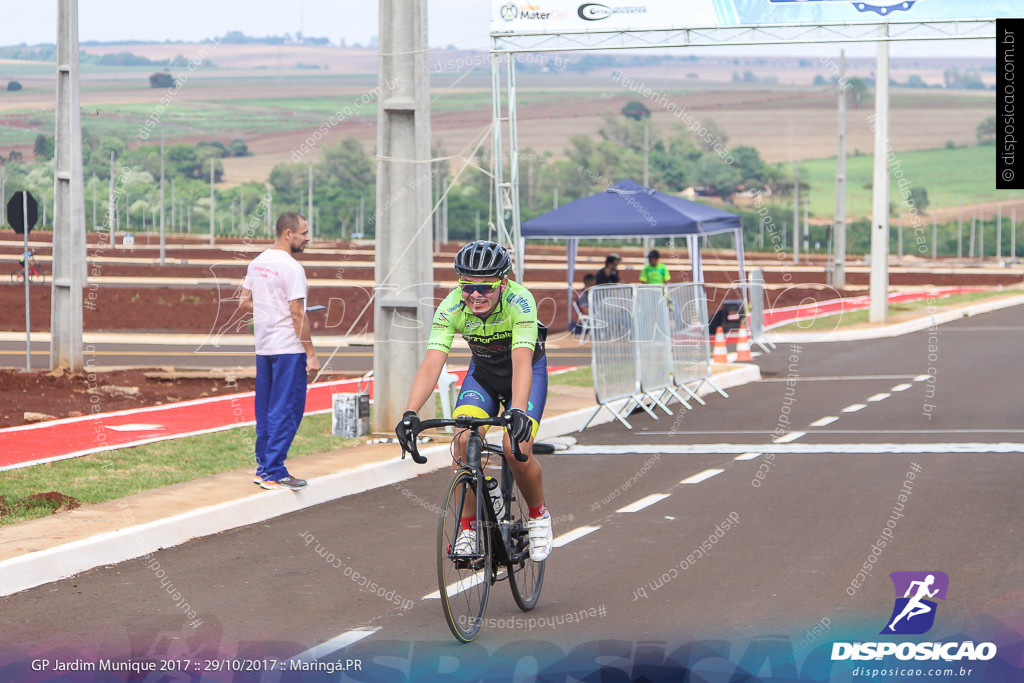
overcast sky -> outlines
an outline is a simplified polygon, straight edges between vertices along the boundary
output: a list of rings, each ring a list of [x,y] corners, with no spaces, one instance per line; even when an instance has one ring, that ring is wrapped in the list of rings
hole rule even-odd
[[[366,44],[378,31],[376,3],[371,0],[178,0],[164,3],[135,0],[81,0],[79,7],[79,40],[113,41],[124,40],[163,41],[168,40],[202,41],[235,29],[253,36],[278,35],[302,31],[305,35],[330,38],[331,43]],[[428,0],[430,46],[441,47],[451,44],[466,49],[488,49],[490,3],[485,0]],[[0,46],[55,42],[57,0],[16,3],[12,0],[0,0],[3,18],[0,22]],[[995,56],[993,41],[967,41],[922,41],[892,45],[892,56]],[[733,54],[821,54],[821,46],[774,46],[706,48],[693,51],[705,54],[710,51]],[[874,46],[846,44],[847,55],[875,55]]]

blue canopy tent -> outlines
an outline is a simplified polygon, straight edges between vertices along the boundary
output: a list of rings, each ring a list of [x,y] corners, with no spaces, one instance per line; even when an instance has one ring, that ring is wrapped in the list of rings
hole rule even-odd
[[[692,281],[704,282],[699,240],[701,236],[729,232],[733,234],[741,283],[745,280],[742,228],[739,216],[642,186],[629,178],[602,192],[576,200],[522,224],[521,231],[524,242],[518,245],[522,254],[525,250],[525,238],[562,238],[568,240],[568,282],[570,290],[573,286],[578,240],[582,238],[611,237],[686,237],[691,261]]]

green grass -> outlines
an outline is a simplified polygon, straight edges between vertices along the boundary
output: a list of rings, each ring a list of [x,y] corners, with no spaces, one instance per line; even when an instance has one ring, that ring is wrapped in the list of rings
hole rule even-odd
[[[255,469],[254,448],[255,428],[251,426],[213,433],[187,437],[7,471],[0,477],[0,493],[11,513],[0,516],[0,526],[51,514],[54,506],[26,503],[26,498],[36,493],[56,491],[86,504],[102,502],[239,468]],[[289,452],[289,461],[312,454],[321,453],[357,443],[356,439],[341,439],[330,434],[331,414],[305,416]]]
[[[823,316],[774,328],[770,331],[783,333],[798,332],[824,332],[869,323],[870,310],[865,309],[837,315]],[[1007,294],[1007,290],[994,290],[985,292],[976,292],[910,302],[891,304],[888,309],[889,320],[898,315],[919,310],[926,314],[931,314],[929,308],[963,304]]]
[[[551,376],[549,379],[549,385],[560,385],[582,387],[593,387],[593,372],[590,366],[578,367],[577,369]]]
[[[995,202],[1021,198],[1021,193],[995,190],[995,147],[991,145],[898,152],[890,167],[891,186],[890,201],[895,204],[901,200],[899,181],[904,181],[904,187],[922,187],[927,191],[931,207],[955,207],[963,197],[964,203]],[[836,161],[834,157],[829,159],[802,161],[799,168],[802,181],[810,183],[810,213],[819,216],[833,216],[835,204],[835,173]],[[870,217],[872,210],[873,155],[852,156],[852,152],[847,158],[847,214],[849,219]],[[905,207],[905,225],[909,225],[909,216]]]

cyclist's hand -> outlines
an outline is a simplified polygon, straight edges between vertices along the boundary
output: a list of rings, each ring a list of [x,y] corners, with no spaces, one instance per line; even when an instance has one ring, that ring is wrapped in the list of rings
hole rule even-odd
[[[412,442],[415,437],[415,429],[418,425],[420,421],[418,415],[415,411],[409,410],[404,413],[402,420],[396,426],[395,432],[403,451],[411,451]]]
[[[515,408],[505,411],[502,416],[506,421],[509,426],[510,436],[518,443],[522,443],[528,441],[532,435],[532,423],[526,412],[520,409]]]

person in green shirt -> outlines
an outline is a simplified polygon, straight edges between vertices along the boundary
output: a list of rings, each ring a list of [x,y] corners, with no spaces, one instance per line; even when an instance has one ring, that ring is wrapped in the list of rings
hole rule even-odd
[[[659,263],[660,255],[659,250],[652,250],[647,254],[648,264],[643,267],[639,276],[639,281],[644,284],[667,284],[670,280],[670,275],[665,265]]]

